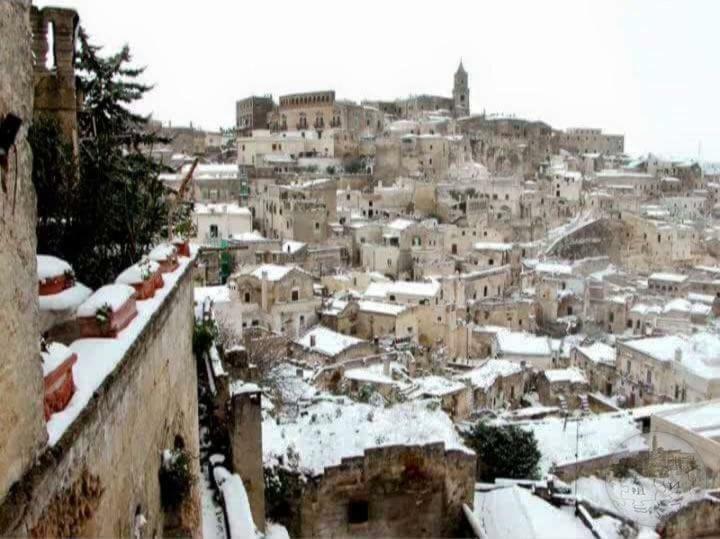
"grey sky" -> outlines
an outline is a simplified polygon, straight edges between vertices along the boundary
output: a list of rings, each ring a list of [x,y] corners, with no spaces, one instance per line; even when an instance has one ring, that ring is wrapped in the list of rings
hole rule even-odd
[[[279,94],[333,88],[340,99],[393,98],[415,93],[450,94],[453,73],[461,56],[470,76],[472,112],[501,112],[548,122],[555,127],[589,126],[626,134],[626,150],[633,153],[652,151],[678,156],[696,157],[700,141],[705,160],[720,160],[720,108],[715,104],[720,82],[716,28],[720,15],[720,2],[695,0],[542,0],[424,1],[238,0],[44,0],[35,4],[74,6],[94,41],[112,50],[128,42],[137,64],[147,65],[146,80],[157,85],[139,109],[176,124],[192,122],[210,130],[234,124],[234,100],[253,93]]]

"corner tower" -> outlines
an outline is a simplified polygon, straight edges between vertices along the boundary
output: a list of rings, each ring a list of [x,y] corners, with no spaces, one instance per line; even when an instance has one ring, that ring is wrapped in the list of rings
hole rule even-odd
[[[470,114],[468,75],[464,68],[461,60],[457,70],[454,76],[453,96],[454,106],[454,117],[466,116]]]

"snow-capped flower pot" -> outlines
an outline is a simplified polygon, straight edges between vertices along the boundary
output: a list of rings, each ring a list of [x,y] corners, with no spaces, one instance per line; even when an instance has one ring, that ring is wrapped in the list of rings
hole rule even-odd
[[[77,313],[81,337],[108,337],[113,338],[133,320],[137,314],[135,295],[135,288],[125,284],[104,285],[90,296],[78,309]]]
[[[37,269],[38,277],[39,295],[44,296],[57,294],[73,286],[75,281],[74,273],[71,266],[63,260],[53,256],[47,255],[37,255]]]
[[[144,259],[124,270],[116,279],[116,283],[130,285],[135,289],[136,295],[136,300],[144,300],[154,297],[156,288],[161,288],[164,284],[158,263],[148,259]]]
[[[190,250],[189,241],[184,238],[175,238],[172,242],[176,249],[179,256],[190,257]]]
[[[162,243],[151,250],[148,256],[150,260],[158,263],[160,267],[160,271],[163,273],[168,273],[173,271],[178,268],[177,249],[170,243]]]
[[[65,346],[59,343],[50,343],[41,351],[44,380],[44,414],[46,421],[53,414],[61,411],[65,408],[75,392],[75,386],[73,378],[72,369],[77,360],[77,355]]]

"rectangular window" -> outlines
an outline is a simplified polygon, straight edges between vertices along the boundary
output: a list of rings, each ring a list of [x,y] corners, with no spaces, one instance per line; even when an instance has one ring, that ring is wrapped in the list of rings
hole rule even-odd
[[[348,524],[361,524],[367,522],[369,519],[369,503],[364,500],[351,500],[348,505]]]
[[[291,295],[292,301],[298,301],[299,299],[299,290],[295,289],[296,290],[292,290]]]

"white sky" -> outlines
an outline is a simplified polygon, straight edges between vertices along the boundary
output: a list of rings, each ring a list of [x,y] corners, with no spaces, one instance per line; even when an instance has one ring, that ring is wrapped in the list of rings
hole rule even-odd
[[[337,97],[350,99],[403,97],[411,93],[451,94],[452,77],[461,56],[469,74],[472,111],[502,112],[546,121],[554,127],[591,126],[626,135],[626,150],[633,153],[650,152],[697,158],[700,142],[705,160],[720,160],[720,109],[716,104],[719,85],[717,23],[720,19],[720,2],[713,0],[419,0],[365,0],[353,3],[343,0],[35,0],[36,5],[74,6],[94,41],[111,51],[128,42],[137,64],[147,66],[145,81],[156,85],[138,109],[174,124],[193,123],[209,130],[234,125],[234,100],[253,94],[279,94],[335,88]]]

